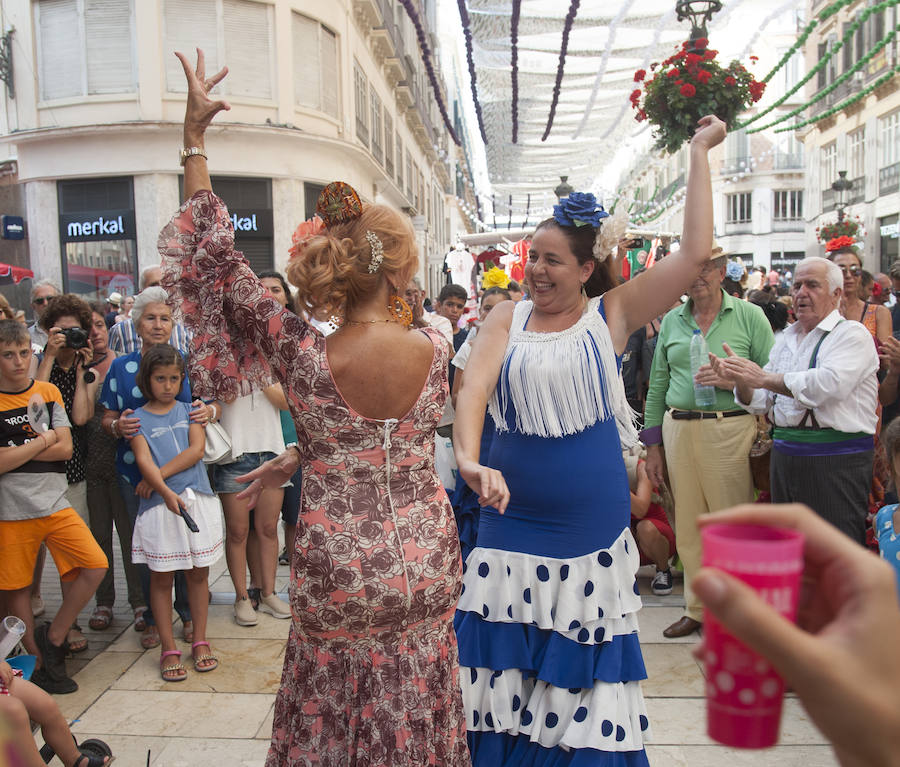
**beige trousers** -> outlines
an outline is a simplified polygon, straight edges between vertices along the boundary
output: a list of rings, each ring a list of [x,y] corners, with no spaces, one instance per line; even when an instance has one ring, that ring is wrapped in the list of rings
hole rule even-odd
[[[748,455],[756,434],[756,420],[750,415],[714,419],[676,420],[667,412],[664,417],[662,433],[669,478],[674,499],[676,544],[684,569],[684,591],[687,616],[702,622],[702,605],[692,592],[689,583],[700,567],[702,552],[697,520],[701,515],[755,500]]]

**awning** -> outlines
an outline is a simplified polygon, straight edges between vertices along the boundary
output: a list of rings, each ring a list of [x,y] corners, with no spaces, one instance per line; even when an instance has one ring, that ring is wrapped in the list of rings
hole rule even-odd
[[[21,267],[0,263],[0,284],[7,284],[18,283],[27,278],[33,279],[34,274],[31,270]]]

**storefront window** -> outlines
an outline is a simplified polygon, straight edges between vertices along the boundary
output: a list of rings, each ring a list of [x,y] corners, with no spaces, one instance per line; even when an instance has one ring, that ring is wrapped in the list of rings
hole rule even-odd
[[[103,300],[113,291],[132,296],[136,291],[137,280],[136,235],[132,178],[114,178],[85,181],[65,181],[58,184],[60,238],[63,257],[63,290],[81,295],[89,300]]]

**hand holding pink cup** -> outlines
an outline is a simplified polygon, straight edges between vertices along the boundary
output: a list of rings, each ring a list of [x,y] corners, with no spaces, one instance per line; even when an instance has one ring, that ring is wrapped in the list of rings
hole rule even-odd
[[[744,748],[767,748],[777,743],[785,683],[767,661],[725,630],[710,612],[706,610],[704,620],[704,659],[706,664],[708,733],[711,738],[728,746]],[[701,529],[703,548],[703,566],[720,569],[739,579],[758,592],[767,603],[792,622],[796,619],[800,580],[804,566],[802,533],[792,529],[758,525],[710,524]]]

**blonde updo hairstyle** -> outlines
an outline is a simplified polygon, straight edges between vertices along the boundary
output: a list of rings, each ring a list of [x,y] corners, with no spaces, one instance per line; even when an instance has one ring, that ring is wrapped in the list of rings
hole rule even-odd
[[[310,239],[300,253],[292,258],[285,269],[288,280],[296,287],[299,305],[317,319],[325,320],[333,316],[345,317],[362,301],[377,290],[382,280],[387,280],[393,288],[402,293],[418,265],[418,255],[412,227],[408,218],[388,206],[364,203],[362,216],[348,222],[335,223]],[[375,273],[368,272],[372,259],[372,247],[365,236],[367,231],[375,233],[383,245],[383,261]]]

